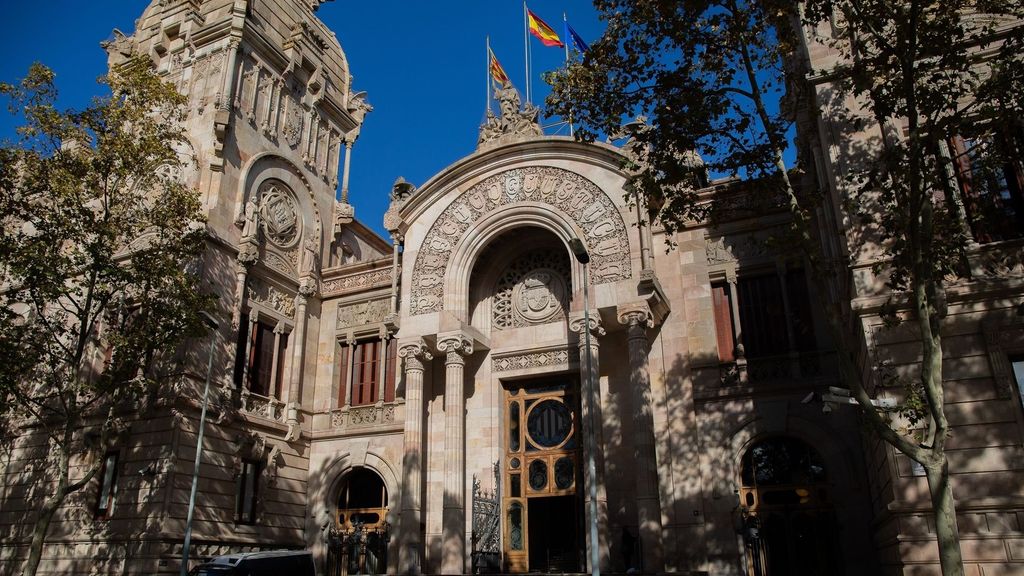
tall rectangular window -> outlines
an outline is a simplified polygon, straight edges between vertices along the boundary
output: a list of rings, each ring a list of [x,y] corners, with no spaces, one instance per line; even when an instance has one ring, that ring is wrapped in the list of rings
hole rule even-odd
[[[243,315],[238,336],[234,380],[237,387],[247,387],[251,393],[274,398],[279,397],[288,342],[288,334],[275,332],[275,326],[262,321],[249,322],[249,315]]]
[[[97,500],[95,514],[96,518],[105,519],[111,516],[115,503],[117,487],[119,453],[115,451],[105,453],[99,474],[100,480],[100,487]]]
[[[1019,138],[1011,134],[991,132],[971,135],[955,136],[949,140],[965,209],[974,238],[981,243],[1018,238],[1024,234],[1024,170],[1022,166]]]
[[[372,404],[376,402],[378,398],[379,368],[380,356],[380,340],[371,340],[357,343],[354,349],[352,388],[351,404],[354,406]]]
[[[778,274],[740,278],[737,285],[742,339],[746,357],[753,358],[787,353],[789,349],[784,303]]]
[[[730,362],[735,360],[735,340],[731,307],[731,298],[728,285],[724,283],[720,284],[712,284],[712,295],[719,356],[719,360],[723,362]]]
[[[244,459],[241,466],[241,470],[237,480],[236,495],[235,522],[242,524],[251,524],[255,522],[256,512],[256,502],[258,486],[259,462],[255,460]]]

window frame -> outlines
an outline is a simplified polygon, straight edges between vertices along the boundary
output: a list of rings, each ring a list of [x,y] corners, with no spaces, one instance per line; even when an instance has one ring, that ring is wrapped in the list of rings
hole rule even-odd
[[[234,520],[235,524],[244,525],[256,525],[260,475],[262,466],[260,460],[253,458],[245,458],[241,460],[236,487]],[[245,508],[245,504],[248,504],[248,514]]]
[[[94,520],[109,520],[112,516],[116,504],[117,484],[119,478],[120,450],[109,450],[104,453],[102,462],[99,472],[99,480],[96,500],[94,508]],[[111,475],[108,477],[108,470]]]
[[[1024,160],[1021,156],[1024,136],[1018,128],[1000,129],[980,123],[974,130],[951,135],[944,140],[952,166],[956,193],[963,210],[964,224],[976,241],[982,244],[1024,238]],[[997,147],[1002,158],[996,158],[994,174],[1003,179],[1005,187],[1002,191],[987,190],[983,192],[976,190],[975,182],[984,166],[980,167],[971,152],[979,146],[971,146],[968,142],[986,140],[988,144]],[[993,209],[998,217],[996,222],[986,221],[986,216],[991,216]]]

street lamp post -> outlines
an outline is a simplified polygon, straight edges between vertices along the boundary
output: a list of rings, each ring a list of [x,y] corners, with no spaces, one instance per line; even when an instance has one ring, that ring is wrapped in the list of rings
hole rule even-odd
[[[591,479],[589,484],[590,514],[589,530],[590,534],[591,572],[593,576],[600,576],[598,528],[597,484],[595,454],[596,450],[595,428],[599,424],[595,418],[599,398],[592,368],[589,304],[589,282],[588,265],[590,257],[582,241],[573,237],[570,241],[570,248],[578,262],[583,265],[584,337],[587,389],[590,405],[588,426],[586,427],[587,459],[588,473]]]
[[[180,576],[187,576],[192,526],[195,504],[206,417],[208,405],[210,384],[215,346],[217,341],[215,332],[218,327],[218,322],[207,313],[202,313],[204,322],[212,329],[207,371],[204,390],[194,464],[190,497],[189,501],[183,547],[183,552],[180,571]]]

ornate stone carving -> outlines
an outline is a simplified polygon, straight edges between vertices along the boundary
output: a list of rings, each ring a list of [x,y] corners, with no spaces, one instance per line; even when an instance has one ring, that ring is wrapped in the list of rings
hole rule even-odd
[[[279,312],[289,318],[294,316],[295,310],[294,297],[256,278],[249,278],[247,295],[250,302],[261,304]]]
[[[296,270],[295,264],[286,257],[294,254],[287,254],[283,256],[271,250],[265,250],[263,256],[265,264],[270,268],[290,277],[294,275]]]
[[[286,144],[291,148],[296,148],[300,143],[303,127],[303,110],[301,105],[293,94],[289,94],[285,99],[286,110],[284,116],[284,122],[282,132]]]
[[[568,308],[568,279],[570,275],[568,256],[563,252],[555,252],[549,249],[542,249],[525,254],[513,261],[497,283],[493,300],[492,325],[499,329],[541,324],[565,318],[565,313]]]
[[[481,126],[478,144],[499,143],[509,140],[516,140],[525,137],[541,136],[543,133],[538,121],[539,109],[531,104],[520,110],[520,97],[518,92],[510,83],[506,82],[503,87],[495,92],[494,98],[498,101],[500,106],[501,116],[497,117],[488,110],[486,122]]]
[[[337,324],[338,328],[344,328],[382,322],[390,311],[390,303],[388,299],[377,299],[338,307]]]
[[[459,364],[464,364],[466,357],[472,355],[473,351],[473,341],[461,335],[450,335],[448,336],[440,337],[437,343],[438,350],[446,355],[446,363],[450,364],[454,363]]]
[[[366,288],[377,286],[390,286],[391,282],[391,268],[387,267],[322,282],[320,292],[325,295],[336,295],[352,291],[357,291]]]
[[[422,341],[417,342],[410,342],[401,344],[398,351],[398,355],[405,360],[407,369],[414,369],[423,370],[423,362],[431,360],[433,357],[428,348]]]
[[[570,362],[570,356],[567,349],[559,349],[555,350],[535,351],[492,356],[492,371],[497,372],[503,372],[533,368],[556,367],[562,367],[569,368]]]
[[[592,258],[590,267],[593,283],[600,284],[630,278],[631,270],[627,230],[615,204],[600,188],[577,174],[560,168],[532,166],[514,169],[492,176],[477,184],[458,197],[441,213],[424,239],[415,263],[413,275],[411,313],[415,315],[442,310],[443,282],[456,242],[473,224],[498,207],[526,202],[546,203],[567,214],[584,232],[584,239]]]
[[[774,254],[765,238],[756,237],[752,235],[729,238],[727,243],[726,237],[708,238],[705,241],[707,264],[718,264],[737,261],[743,259],[749,259],[770,256]]]
[[[606,335],[606,331],[601,322],[599,314],[595,311],[591,311],[589,318],[589,327],[592,337],[598,337]],[[580,335],[581,346],[583,346],[583,333],[586,323],[586,319],[582,315],[570,319],[569,326],[571,331]]]
[[[396,415],[396,403],[379,403],[371,406],[347,407],[331,411],[331,424],[332,428],[340,429],[357,428],[372,426],[394,424]]]
[[[301,227],[301,219],[297,209],[297,202],[294,195],[283,182],[271,179],[262,184],[259,191],[260,203],[260,218],[262,222],[264,235],[274,244],[282,248],[287,248],[293,246],[298,237]]]

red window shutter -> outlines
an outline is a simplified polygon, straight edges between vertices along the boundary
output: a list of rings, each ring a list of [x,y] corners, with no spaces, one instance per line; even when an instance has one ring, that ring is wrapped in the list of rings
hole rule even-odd
[[[373,404],[377,399],[379,341],[370,341],[357,344],[355,353],[356,359],[354,365],[353,399],[352,405]]]
[[[716,328],[719,358],[723,362],[729,362],[735,360],[734,351],[735,341],[731,313],[731,304],[727,285],[713,285],[712,290],[714,314],[714,319]]]
[[[339,377],[338,382],[338,400],[337,404],[339,408],[346,405],[346,401],[347,391],[346,387],[348,382],[347,378],[349,367],[351,362],[349,358],[349,346],[344,344],[339,344],[339,349],[337,353],[338,362],[337,371]]]
[[[387,340],[386,351],[386,357],[384,399],[385,402],[392,402],[395,398],[397,348],[397,344],[396,340],[392,338]]]
[[[257,337],[256,339],[254,365],[250,372],[252,376],[250,390],[253,393],[265,396],[269,395],[273,372],[274,344],[274,336],[273,329],[262,323],[257,323],[256,330]]]

